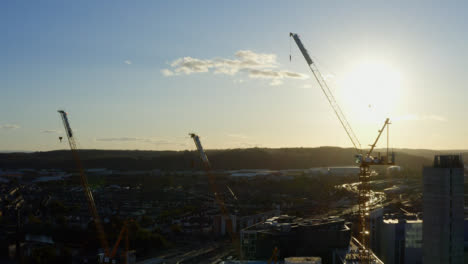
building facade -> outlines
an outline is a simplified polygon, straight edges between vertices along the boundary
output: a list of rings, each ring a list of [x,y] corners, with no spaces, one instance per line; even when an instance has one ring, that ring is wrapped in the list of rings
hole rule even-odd
[[[464,171],[462,159],[460,155],[442,155],[434,157],[434,163],[432,167],[425,167],[423,171],[423,182],[424,186],[423,195],[423,262],[426,264],[439,263],[456,264],[464,262],[464,175]]]
[[[384,208],[380,207],[375,209],[370,212],[370,246],[373,252],[378,256],[380,256],[381,250],[380,245],[381,237],[382,233],[380,231],[382,230],[383,220]]]
[[[422,228],[423,222],[419,219],[407,219],[409,216],[400,216],[396,218],[389,218],[383,219],[382,224],[379,231],[380,235],[380,251],[378,255],[384,263],[393,264],[422,264]]]

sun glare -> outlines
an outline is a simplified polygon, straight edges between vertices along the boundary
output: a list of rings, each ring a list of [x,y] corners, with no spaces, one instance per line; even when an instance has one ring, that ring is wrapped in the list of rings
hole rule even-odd
[[[402,79],[401,74],[393,67],[382,62],[366,61],[353,65],[345,76],[337,81],[337,95],[353,116],[358,116],[365,119],[380,122],[386,117],[391,117],[397,106],[399,97],[401,93]]]

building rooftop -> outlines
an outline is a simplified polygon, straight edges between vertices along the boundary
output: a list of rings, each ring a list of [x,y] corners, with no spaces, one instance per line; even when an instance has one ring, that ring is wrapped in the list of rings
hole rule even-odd
[[[463,161],[461,154],[457,155],[436,155],[434,158],[434,162],[433,164],[434,168],[464,168]]]
[[[340,230],[349,228],[345,224],[345,220],[337,217],[331,217],[320,219],[306,218],[306,219],[298,217],[285,215],[280,215],[268,219],[264,222],[251,226],[243,230],[250,230],[259,232],[272,233],[286,233],[294,230],[299,227],[308,227],[313,228],[314,226],[324,228],[330,228]]]
[[[321,263],[321,258],[319,257],[287,257],[289,258],[285,258],[285,264],[302,264],[309,263],[313,264],[316,263]]]

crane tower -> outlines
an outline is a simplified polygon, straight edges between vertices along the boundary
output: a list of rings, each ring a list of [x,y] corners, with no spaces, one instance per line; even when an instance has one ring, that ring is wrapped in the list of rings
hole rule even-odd
[[[220,196],[219,192],[217,190],[215,179],[214,174],[213,176],[211,165],[205,152],[201,143],[199,136],[191,132],[190,135],[194,141],[195,144],[206,171],[208,175],[211,191],[213,192],[215,201],[218,205],[220,209],[221,213],[225,219],[228,219],[229,217],[228,211],[223,200]],[[236,239],[235,235],[232,229],[232,223],[231,226],[228,226],[227,231],[231,239],[234,240]]]
[[[78,154],[78,151],[73,132],[70,125],[67,114],[64,110],[58,110],[62,120],[68,140],[72,154],[79,172],[81,184],[87,200],[89,210],[93,218],[98,236],[101,246],[105,251],[105,256],[108,257],[109,255],[109,246],[102,224],[101,220],[97,211],[92,192],[89,186],[88,181]]]
[[[369,229],[369,215],[372,204],[372,193],[370,189],[370,177],[371,173],[370,168],[371,165],[395,165],[393,152],[390,160],[389,156],[388,147],[389,128],[390,122],[387,117],[382,128],[378,131],[378,135],[368,152],[363,155],[363,151],[360,143],[340,107],[336,101],[323,76],[318,69],[298,35],[295,33],[289,33],[294,40],[305,59],[308,66],[329,103],[351,142],[357,153],[355,157],[356,161],[360,168],[359,178],[358,199],[359,216],[358,237],[362,245],[359,251],[359,255],[361,263],[372,263],[373,254],[370,248]],[[387,156],[372,157],[372,153],[384,129],[387,128]]]

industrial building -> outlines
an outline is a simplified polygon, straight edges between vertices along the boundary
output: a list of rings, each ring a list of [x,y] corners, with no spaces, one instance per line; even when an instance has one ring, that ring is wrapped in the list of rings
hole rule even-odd
[[[423,228],[423,261],[425,264],[440,263],[464,263],[464,253],[464,168],[461,155],[442,155],[435,156],[433,166],[424,168],[423,173],[423,217],[424,221]]]
[[[344,255],[348,250],[351,238],[351,230],[345,224],[345,220],[338,218],[312,219],[306,219],[284,215],[277,217],[273,217],[263,222],[241,230],[241,246],[244,259],[252,259],[265,260],[270,258],[274,249],[278,248],[278,259],[283,259],[287,257],[300,256],[316,256],[321,258],[324,263],[342,263],[339,259],[344,259]]]

